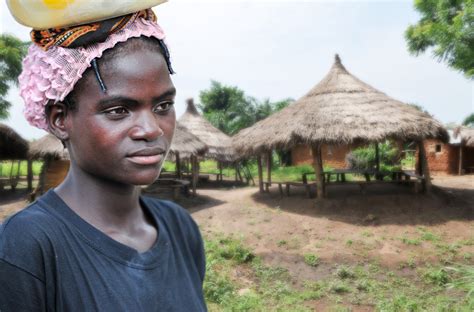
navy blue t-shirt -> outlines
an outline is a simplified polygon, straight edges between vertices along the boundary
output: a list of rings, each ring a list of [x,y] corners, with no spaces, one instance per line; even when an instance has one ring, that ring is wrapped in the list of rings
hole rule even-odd
[[[85,221],[69,208],[55,192],[51,190],[28,207],[6,220],[0,230],[0,312],[39,311],[206,311],[202,288],[205,272],[205,260],[203,244],[197,225],[183,208],[171,202],[144,197],[139,198],[145,212],[152,217],[158,230],[158,235],[155,243],[147,252],[141,253],[111,238]]]

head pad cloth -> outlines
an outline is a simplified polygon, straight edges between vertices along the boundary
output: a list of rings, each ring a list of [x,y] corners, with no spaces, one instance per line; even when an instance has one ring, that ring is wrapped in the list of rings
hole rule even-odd
[[[32,31],[32,38],[35,43],[31,45],[23,62],[23,70],[19,78],[19,84],[20,94],[25,103],[24,115],[30,124],[41,129],[48,130],[44,107],[51,101],[55,102],[63,101],[72,90],[87,68],[91,66],[91,61],[96,58],[100,58],[105,50],[112,48],[118,43],[126,41],[131,38],[143,36],[157,38],[163,48],[170,73],[173,73],[169,61],[169,54],[166,46],[161,43],[165,38],[164,32],[156,22],[156,18],[152,11],[149,9],[122,17],[110,19],[105,21],[86,25],[77,26],[67,29],[51,29],[40,31]]]

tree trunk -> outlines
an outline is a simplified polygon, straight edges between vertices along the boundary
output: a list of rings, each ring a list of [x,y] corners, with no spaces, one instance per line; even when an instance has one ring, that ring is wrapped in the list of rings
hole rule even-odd
[[[425,191],[430,193],[431,189],[431,181],[428,163],[427,161],[426,154],[424,146],[423,141],[419,141],[418,143],[419,151],[419,160],[421,167],[420,165],[422,172],[422,176],[424,176],[425,182]]]
[[[463,174],[463,148],[462,144],[460,144],[459,149],[459,159],[458,170],[458,174],[461,175]]]

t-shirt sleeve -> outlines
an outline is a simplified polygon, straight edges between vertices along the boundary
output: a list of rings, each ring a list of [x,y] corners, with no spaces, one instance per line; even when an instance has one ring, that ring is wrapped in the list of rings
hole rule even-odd
[[[0,311],[5,312],[42,311],[46,311],[45,304],[45,287],[43,282],[26,271],[9,263],[2,259],[0,259]]]

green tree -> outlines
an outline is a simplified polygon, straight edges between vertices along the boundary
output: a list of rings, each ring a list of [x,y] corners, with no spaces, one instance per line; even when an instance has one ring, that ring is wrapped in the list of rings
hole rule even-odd
[[[247,97],[243,91],[236,87],[224,85],[216,81],[211,81],[211,87],[200,92],[200,103],[199,108],[203,111],[204,117],[220,130],[228,134],[233,134],[243,128],[250,126],[254,122],[255,104],[255,99]]]
[[[467,116],[464,120],[462,124],[465,126],[472,127],[474,127],[474,113],[471,113],[471,114]]]
[[[423,52],[432,47],[434,56],[441,61],[446,61],[451,67],[464,73],[467,78],[474,79],[474,0],[414,0],[415,9],[421,14],[421,18],[417,24],[409,26],[404,34],[407,41],[409,51],[416,56]]]
[[[18,81],[17,79],[22,69],[22,60],[26,53],[27,43],[23,42],[15,36],[8,34],[0,34],[0,120],[8,118],[8,110],[12,104],[5,99],[11,84],[17,85]]]
[[[245,95],[245,92],[237,87],[224,85],[216,81],[211,81],[211,85],[209,89],[204,90],[200,92],[200,103],[199,108],[202,110],[204,117],[208,120],[216,127],[227,134],[232,135],[244,128],[248,127],[260,120],[264,119],[273,113],[289,105],[293,100],[287,99],[273,103],[268,99],[260,101],[253,97]]]

